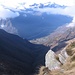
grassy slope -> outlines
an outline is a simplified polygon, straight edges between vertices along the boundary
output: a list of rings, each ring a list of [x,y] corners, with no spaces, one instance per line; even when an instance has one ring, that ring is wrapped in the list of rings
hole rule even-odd
[[[48,70],[49,69],[45,67],[45,66],[40,68],[39,73],[38,75],[75,75],[75,42],[70,43],[68,46],[67,44],[66,50],[69,56],[69,58],[68,58],[66,63],[61,66],[61,69],[52,71]]]

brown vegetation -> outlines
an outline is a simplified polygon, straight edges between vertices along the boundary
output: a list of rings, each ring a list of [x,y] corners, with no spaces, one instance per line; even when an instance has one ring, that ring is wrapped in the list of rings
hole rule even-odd
[[[66,50],[68,54],[68,55],[72,56],[75,51],[74,47],[75,49],[75,42],[74,42],[72,43],[71,44],[67,46]]]
[[[66,50],[69,56],[69,57],[66,62],[66,63],[61,66],[61,69],[56,70],[52,71],[51,72],[48,68],[44,67],[41,67],[38,75],[75,75],[75,42],[72,42],[71,44],[66,47]],[[59,60],[59,59],[57,55],[56,59]]]
[[[43,66],[41,68],[40,66],[39,74],[37,75],[52,75],[51,72],[47,67]]]

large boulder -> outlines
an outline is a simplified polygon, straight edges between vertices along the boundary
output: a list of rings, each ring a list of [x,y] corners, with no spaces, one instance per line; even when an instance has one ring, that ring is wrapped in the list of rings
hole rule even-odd
[[[45,62],[46,68],[47,66],[49,70],[61,69],[60,68],[61,63],[56,59],[56,54],[51,50],[49,50],[46,55],[45,58]]]

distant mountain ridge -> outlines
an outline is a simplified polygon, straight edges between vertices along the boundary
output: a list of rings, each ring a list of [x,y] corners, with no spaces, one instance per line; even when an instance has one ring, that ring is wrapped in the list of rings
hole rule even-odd
[[[47,36],[46,37],[39,38],[35,40],[31,40],[31,42],[36,43],[36,44],[43,44],[43,45],[50,46],[52,50],[52,48],[54,48],[53,50],[56,50],[56,48],[62,47],[65,46],[65,42],[71,39],[75,38],[75,26],[74,27],[69,27],[68,25],[64,25],[57,28],[54,32]],[[54,47],[55,47],[55,48]]]

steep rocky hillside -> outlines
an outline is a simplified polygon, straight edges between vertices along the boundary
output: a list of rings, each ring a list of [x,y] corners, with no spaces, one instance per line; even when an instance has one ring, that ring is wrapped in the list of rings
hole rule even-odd
[[[49,49],[50,48],[42,45],[31,44],[33,43],[28,42],[28,40],[24,39],[23,39],[20,37],[16,35],[10,34],[6,32],[5,31],[0,29],[0,75],[6,74],[4,75],[8,74],[6,75],[28,75],[32,73],[33,73],[36,68],[37,67],[41,65],[44,65],[45,59],[44,60],[45,55]]]
[[[52,57],[50,58],[51,60],[50,60],[50,64],[48,63],[49,64],[48,67],[46,67],[44,66],[40,68],[39,73],[38,75],[75,75],[75,39],[69,41],[67,41],[68,45],[64,48],[67,54],[68,54],[68,57],[67,58],[64,58],[66,54],[64,52],[62,52],[63,50],[61,51],[61,53],[57,55],[55,55],[52,51],[49,51],[50,52],[50,54],[49,53],[46,53],[49,54],[50,57],[50,54],[52,54],[53,53],[53,56],[55,56],[55,57],[53,57],[54,59],[53,60],[51,59]],[[55,64],[51,64],[51,61],[52,61],[53,63],[55,63]],[[60,55],[61,54],[61,56],[59,57],[58,55]],[[60,64],[57,63],[57,61],[58,61]],[[58,64],[58,65],[55,65],[55,64]],[[59,59],[61,58],[62,60]],[[46,58],[49,59],[49,58]],[[55,58],[55,57],[57,57]],[[57,60],[55,61],[55,60]],[[57,56],[58,56],[58,57]],[[64,59],[63,59],[64,58]],[[66,61],[65,61],[66,60]],[[64,63],[63,63],[64,62]]]
[[[42,44],[48,46],[52,47],[51,48],[51,49],[55,50],[57,47],[58,49],[57,50],[65,46],[65,45],[64,41],[65,42],[68,40],[75,38],[75,27],[68,27],[67,25],[63,25],[65,26],[62,26],[56,29],[54,32],[47,36],[42,38],[39,38],[35,40],[31,40],[32,43]],[[53,49],[53,48],[54,48],[54,49]]]

